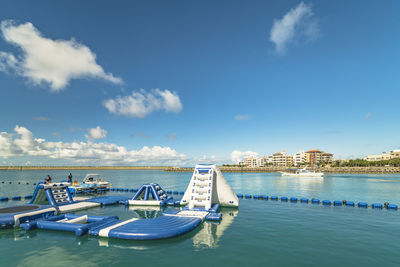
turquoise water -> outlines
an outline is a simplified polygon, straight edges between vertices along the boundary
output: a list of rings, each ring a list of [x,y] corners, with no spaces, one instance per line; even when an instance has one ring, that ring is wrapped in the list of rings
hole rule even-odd
[[[205,223],[197,229],[183,236],[171,239],[156,241],[133,241],[106,239],[90,236],[77,237],[72,233],[68,233],[37,230],[26,232],[20,229],[0,231],[0,266],[38,266],[42,265],[65,266],[78,264],[84,266],[105,266],[109,265],[122,266],[145,264],[169,265],[212,266],[264,265],[275,266],[400,266],[399,249],[400,211],[380,210],[345,207],[338,207],[296,203],[255,200],[240,200],[240,210],[222,208],[223,218],[221,223]],[[303,197],[333,200],[349,200],[356,201],[400,204],[400,175],[329,175],[322,179],[281,177],[275,174],[253,173],[237,174],[225,173],[224,175],[236,193],[261,194],[294,197]],[[171,173],[160,171],[119,171],[96,171],[116,187],[136,188],[146,182],[157,182],[165,189],[184,191],[190,179],[191,173]],[[32,183],[42,179],[48,174],[57,180],[68,175],[63,171],[0,171],[0,182],[5,181],[0,187],[0,196],[32,195],[33,187]],[[135,217],[151,218],[160,214],[162,210],[147,211],[130,209],[123,206],[112,206],[104,208],[96,208],[79,212],[94,215],[116,215],[123,219]],[[83,177],[87,171],[73,171],[74,178]],[[18,200],[0,204],[4,206],[23,203]]]

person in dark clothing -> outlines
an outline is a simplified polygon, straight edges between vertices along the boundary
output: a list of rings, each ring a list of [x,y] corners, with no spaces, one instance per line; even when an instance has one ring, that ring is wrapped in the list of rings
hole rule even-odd
[[[70,173],[68,177],[68,182],[71,183],[72,183],[72,173]]]
[[[47,175],[47,178],[45,179],[46,183],[49,183],[47,184],[51,183],[52,179],[50,175]]]

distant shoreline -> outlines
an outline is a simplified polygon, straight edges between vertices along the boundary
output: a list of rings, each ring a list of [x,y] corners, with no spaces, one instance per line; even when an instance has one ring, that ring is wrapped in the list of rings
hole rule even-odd
[[[193,172],[193,167],[181,167],[159,166],[0,166],[0,170],[13,170],[17,171],[34,170],[161,170],[169,172]],[[391,174],[400,173],[400,167],[326,167],[316,168],[308,167],[309,170],[317,170],[326,173],[354,173],[377,174]],[[249,173],[260,172],[269,173],[287,170],[287,167],[279,167],[273,166],[253,168],[247,167],[236,167],[220,166],[221,172]]]
[[[0,166],[0,170],[15,170],[19,171],[30,170],[164,170],[169,167],[163,166]]]
[[[325,173],[353,173],[376,174],[393,174],[400,173],[400,167],[327,167],[315,168],[309,167],[306,169],[310,170],[321,171]],[[253,173],[257,172],[266,173],[271,173],[275,172],[284,171],[288,169],[287,167],[278,167],[274,166],[253,168],[249,167],[230,167],[220,166],[220,170],[223,172],[246,173]],[[194,168],[171,167],[164,169],[164,171],[173,172],[193,172]]]

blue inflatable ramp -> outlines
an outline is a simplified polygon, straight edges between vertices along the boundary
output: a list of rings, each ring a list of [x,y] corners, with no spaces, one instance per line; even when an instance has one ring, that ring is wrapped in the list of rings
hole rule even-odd
[[[161,216],[154,219],[142,219],[142,220],[135,218],[125,221],[119,221],[115,224],[103,229],[90,229],[88,234],[97,235],[104,237],[109,237],[122,239],[141,240],[151,240],[169,238],[184,234],[196,228],[202,221],[202,219],[198,217],[170,216]]]

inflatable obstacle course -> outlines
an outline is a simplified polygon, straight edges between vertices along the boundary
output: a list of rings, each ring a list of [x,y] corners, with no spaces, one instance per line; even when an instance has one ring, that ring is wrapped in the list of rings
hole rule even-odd
[[[29,203],[0,209],[0,228],[9,228],[14,226],[18,226],[22,223],[39,219],[43,219],[53,215],[100,206],[101,203],[83,201],[79,202],[74,202],[72,197],[68,189],[68,183],[54,183],[46,184],[43,182],[39,182],[36,187],[32,196],[24,197],[27,199],[31,199]],[[21,196],[17,199],[20,200]]]
[[[171,238],[189,232],[206,220],[213,221],[220,221],[223,215],[218,212],[220,205],[238,207],[238,199],[229,186],[219,170],[215,165],[197,165],[189,185],[185,192],[176,192],[184,196],[181,201],[174,201],[158,184],[152,183],[143,185],[136,193],[132,199],[117,196],[93,198],[75,202],[68,188],[69,183],[53,183],[49,184],[39,183],[36,187],[29,204],[6,208],[0,211],[0,222],[5,222],[4,225],[20,225],[27,230],[37,229],[67,231],[74,232],[79,236],[87,233],[104,237],[140,240]],[[121,202],[134,205],[149,206],[173,205],[177,204],[186,205],[183,209],[165,213],[158,217],[150,219],[143,219],[133,218],[122,221],[115,216],[102,217],[86,215],[64,214],[71,211],[90,208],[95,206],[116,204]],[[129,192],[129,189],[117,188],[117,191]]]
[[[140,189],[138,189],[132,199],[131,199],[124,203],[130,205],[145,206],[162,206],[166,204],[167,202],[171,202],[173,197],[169,197],[163,189],[158,184],[154,183],[149,183],[151,184],[146,184],[142,185]]]
[[[74,200],[68,189],[69,183],[56,183],[46,184],[43,182],[39,182],[37,186],[32,197],[32,199],[29,204],[49,205],[57,208],[57,213],[65,213],[95,207],[100,206],[100,203],[84,201],[76,202]]]

